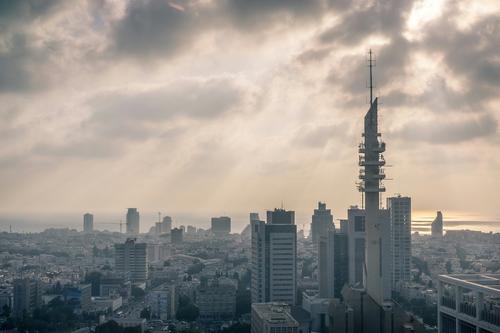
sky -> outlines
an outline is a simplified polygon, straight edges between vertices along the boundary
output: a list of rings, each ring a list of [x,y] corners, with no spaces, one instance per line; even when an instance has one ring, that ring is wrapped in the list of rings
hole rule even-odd
[[[376,56],[375,93],[380,102],[380,129],[387,144],[386,197],[398,193],[412,197],[414,216],[431,217],[437,209],[449,216],[471,216],[484,220],[500,220],[499,190],[500,186],[500,111],[500,1],[408,0],[353,1],[343,0],[211,0],[129,1],[101,0],[91,1],[22,0],[0,1],[0,214],[125,213],[126,207],[138,207],[140,211],[207,216],[239,215],[283,206],[307,218],[320,200],[326,202],[336,217],[345,217],[348,206],[361,203],[356,187],[358,168],[357,144],[361,142],[362,120],[368,108],[366,52],[371,48]]]

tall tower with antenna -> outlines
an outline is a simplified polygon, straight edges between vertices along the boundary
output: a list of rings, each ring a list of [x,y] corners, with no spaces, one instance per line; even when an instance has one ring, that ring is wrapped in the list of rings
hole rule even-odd
[[[360,181],[358,187],[359,191],[364,194],[364,204],[366,216],[365,221],[366,242],[365,269],[365,284],[368,295],[381,306],[386,301],[390,300],[390,294],[385,290],[383,275],[391,273],[383,271],[383,260],[391,260],[382,256],[383,251],[382,236],[381,230],[380,193],[385,191],[382,181],[385,177],[383,168],[385,161],[382,154],[385,150],[385,143],[380,140],[381,135],[378,131],[378,98],[373,99],[373,69],[375,62],[370,48],[368,61],[369,73],[370,107],[364,118],[364,126],[363,141],[359,146],[359,166],[361,167],[359,177]]]

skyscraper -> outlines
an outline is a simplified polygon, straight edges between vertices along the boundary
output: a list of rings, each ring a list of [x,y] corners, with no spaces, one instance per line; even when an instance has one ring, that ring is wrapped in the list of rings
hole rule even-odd
[[[93,232],[93,215],[89,213],[85,213],[83,217],[83,230],[85,233],[89,233]]]
[[[229,235],[231,231],[231,218],[226,216],[222,216],[220,217],[213,217],[211,220],[211,228],[212,234],[216,237],[224,237]]]
[[[128,208],[127,214],[126,217],[126,226],[127,234],[136,235],[140,234],[140,216],[138,211],[137,208]]]
[[[317,236],[318,238],[317,242],[318,248],[318,268],[319,274],[318,278],[319,282],[319,296],[322,298],[334,298],[334,274],[336,268],[334,264],[335,238],[335,230],[332,223],[328,230]]]
[[[326,204],[318,201],[318,208],[314,210],[314,214],[312,215],[311,230],[311,236],[313,244],[317,244],[319,240],[320,235],[326,235],[331,228],[333,224],[333,217],[330,209],[326,209]]]
[[[297,248],[296,242],[297,234],[296,226],[294,223],[294,212],[281,209],[267,212],[267,222],[256,220],[251,220],[252,234],[252,259],[251,264],[252,278],[251,285],[252,303],[279,302],[283,302],[289,304],[294,305],[296,301],[296,269],[297,262],[296,258]]]
[[[378,131],[378,98],[373,99],[372,88],[372,59],[370,50],[370,107],[364,118],[364,142],[359,145],[359,164],[361,167],[359,178],[360,178],[359,189],[364,194],[365,208],[366,250],[366,286],[367,292],[377,304],[382,305],[386,299],[383,282],[383,275],[388,273],[383,271],[383,261],[391,258],[382,258],[382,250],[384,246],[382,242],[382,237],[380,225],[380,209],[379,205],[380,197],[380,193],[385,191],[385,187],[380,182],[386,177],[382,168],[386,163],[382,154],[385,150],[385,143],[379,140],[381,135]]]
[[[183,238],[184,230],[181,228],[173,228],[171,231],[171,243],[174,244],[180,244],[183,242]]]
[[[408,281],[411,279],[411,197],[403,197],[399,196],[387,198],[387,207],[389,211],[391,230],[391,241],[392,273],[392,288],[394,291],[396,286],[399,282]]]
[[[438,211],[436,217],[432,223],[431,228],[432,236],[441,237],[443,236],[443,216],[441,212],[442,211]]]
[[[147,243],[136,243],[135,239],[128,238],[123,244],[115,244],[115,267],[116,271],[130,278],[131,282],[145,282],[148,276],[147,253]]]

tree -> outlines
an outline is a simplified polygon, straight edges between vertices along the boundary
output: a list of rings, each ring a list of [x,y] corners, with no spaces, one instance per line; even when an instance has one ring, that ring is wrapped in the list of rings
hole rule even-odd
[[[188,304],[180,305],[177,311],[176,316],[178,320],[190,322],[194,321],[198,318],[199,314],[199,309],[195,305],[190,302]]]
[[[145,295],[145,291],[143,289],[136,286],[133,286],[131,291],[131,295],[136,298],[143,298]]]
[[[151,319],[151,312],[149,308],[145,308],[141,311],[140,316],[140,318],[144,318],[148,320]]]

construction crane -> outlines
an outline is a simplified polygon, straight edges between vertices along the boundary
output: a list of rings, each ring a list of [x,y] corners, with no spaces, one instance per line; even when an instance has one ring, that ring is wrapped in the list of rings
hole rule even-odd
[[[123,223],[121,219],[119,222],[99,222],[94,224],[101,225],[114,225],[119,224],[120,229],[120,233],[122,233],[122,227]]]

